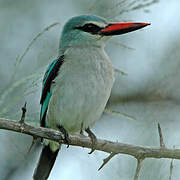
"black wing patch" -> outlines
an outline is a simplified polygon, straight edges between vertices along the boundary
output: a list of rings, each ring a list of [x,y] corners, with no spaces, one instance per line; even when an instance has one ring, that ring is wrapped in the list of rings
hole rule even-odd
[[[64,61],[64,54],[57,59],[52,62],[48,68],[44,76],[43,81],[42,93],[40,103],[41,105],[40,120],[41,127],[45,127],[45,123],[46,115],[48,107],[49,102],[52,94],[51,87],[53,81],[56,77],[60,68]]]

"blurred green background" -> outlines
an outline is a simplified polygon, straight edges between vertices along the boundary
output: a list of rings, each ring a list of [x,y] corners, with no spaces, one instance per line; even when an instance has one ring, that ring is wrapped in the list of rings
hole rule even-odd
[[[121,115],[110,114],[104,113],[102,117],[94,126],[93,131],[99,138],[144,146],[159,147],[159,140],[157,128],[157,123],[160,122],[163,133],[166,146],[170,148],[180,148],[180,82],[180,70],[180,28],[179,24],[180,18],[180,2],[176,0],[169,1],[165,0],[91,0],[67,0],[69,1],[61,0],[34,0],[28,1],[18,0],[14,1],[10,0],[0,0],[0,107],[0,117],[18,120],[21,115],[21,108],[26,100],[28,113],[27,111],[26,121],[34,125],[39,125],[39,112],[40,108],[39,103],[41,91],[41,83],[43,74],[48,64],[58,55],[59,40],[60,34],[64,23],[71,17],[77,15],[90,13],[102,16],[112,21],[129,21],[150,22],[152,25],[139,31],[112,38],[107,44],[106,50],[112,61],[114,67],[118,68],[128,75],[122,75],[116,72],[116,79],[110,100],[107,105],[109,109],[125,113],[136,118],[131,119]],[[81,180],[85,179],[90,180],[94,179],[98,180],[102,179],[107,180],[132,180],[135,172],[136,164],[136,159],[126,155],[116,155],[101,171],[97,171],[107,154],[97,151],[91,155],[88,155],[89,150],[76,147],[67,148],[63,146],[60,152],[54,168],[49,179],[52,180],[70,180],[74,179]],[[27,153],[29,147],[31,143],[32,138],[28,136],[16,133],[0,130],[0,180],[31,180],[34,169],[38,160],[40,150],[39,146],[33,149],[32,153]],[[140,180],[168,180],[170,173],[170,160],[160,159],[148,159],[143,162],[143,166],[140,175]],[[173,171],[173,180],[180,180],[180,162],[175,159]],[[43,32],[46,27],[56,22],[60,23],[47,31]],[[32,45],[24,56],[23,54],[28,46],[32,41]],[[38,34],[40,35],[36,40],[34,39]]]

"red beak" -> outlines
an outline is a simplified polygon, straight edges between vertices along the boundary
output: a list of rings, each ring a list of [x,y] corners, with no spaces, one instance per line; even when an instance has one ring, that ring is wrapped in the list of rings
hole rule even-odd
[[[107,36],[118,35],[126,33],[140,29],[146,26],[150,25],[150,23],[112,23],[110,24],[101,30],[101,34]]]

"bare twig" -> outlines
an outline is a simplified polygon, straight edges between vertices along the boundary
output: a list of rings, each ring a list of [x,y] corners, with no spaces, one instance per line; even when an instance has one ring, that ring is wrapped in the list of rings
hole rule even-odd
[[[111,110],[107,108],[105,108],[104,112],[105,112],[112,115],[120,115],[132,120],[136,120],[136,118],[132,116],[125,113],[124,113],[117,111]]]
[[[128,144],[118,142],[114,142],[101,139],[97,139],[97,141],[96,150],[97,150],[109,153],[113,153],[118,154],[118,153],[130,155],[136,158],[138,157],[139,159],[146,158],[163,158],[176,159],[180,159],[180,149],[176,149],[160,148],[145,147]],[[23,127],[22,129],[22,124],[17,121],[0,118],[0,129],[9,130],[34,136],[49,139],[58,142],[62,139],[63,142],[63,136],[61,132],[47,128],[37,127],[32,126],[25,123],[24,122]],[[85,137],[81,135],[71,135],[69,136],[70,140],[70,145],[74,146],[78,146],[87,148],[91,149],[91,140],[87,137]]]
[[[28,45],[21,56],[17,59],[17,61],[16,65],[20,64],[24,57],[27,53],[35,41],[42,35],[47,31],[50,31],[48,30],[55,26],[61,24],[58,22],[56,22],[52,24],[43,29],[43,30],[36,35]]]
[[[28,153],[30,153],[32,149],[32,148],[36,142],[38,138],[39,137],[33,136],[32,142],[28,150]]]
[[[121,47],[127,49],[132,50],[136,50],[136,49],[127,45],[117,42],[119,41],[114,41],[112,40],[111,39],[110,44]]]
[[[161,148],[165,148],[165,144],[163,138],[161,127],[160,128],[160,123],[158,123],[158,130],[160,141],[160,146]]]
[[[0,106],[4,106],[3,107],[0,111],[0,116],[1,116],[5,115],[12,106],[15,106],[13,105],[18,103],[17,102],[21,99],[23,98],[21,97],[25,97],[25,94],[22,95],[24,96],[14,97],[11,101],[6,104],[5,105],[5,101],[10,94],[14,92],[17,87],[20,87],[27,83],[28,83],[34,79],[35,77],[39,79],[40,79],[42,75],[41,74],[38,69],[38,71],[37,72],[33,72],[33,73],[25,77],[24,77],[17,81],[12,82],[12,83],[8,88],[7,86],[5,91],[4,89],[4,91],[0,96]],[[32,86],[32,83],[31,84]]]
[[[121,0],[121,1],[117,3],[111,8],[110,7],[108,11],[107,9],[107,16],[109,16],[109,18],[117,17],[118,16],[128,12],[134,11],[139,9],[143,9],[148,7],[151,6],[151,5],[159,2],[159,0],[145,0],[144,2],[135,0],[128,1],[124,0]]]
[[[19,64],[20,64],[28,52],[32,46],[36,41],[39,37],[40,37],[46,32],[50,30],[51,28],[56,26],[60,24],[59,22],[56,22],[46,27],[33,38],[24,51],[20,57],[19,55],[16,59],[15,67],[14,71],[12,75],[12,79],[11,82],[12,82],[18,69]]]
[[[122,75],[128,76],[126,75],[129,75],[125,72],[124,72],[121,70],[117,68],[114,68],[114,71]]]
[[[108,163],[110,159],[114,157],[116,154],[117,153],[111,153],[108,157],[103,160],[103,163],[98,170],[98,171],[102,169],[104,166],[104,165]]]
[[[140,172],[142,165],[142,163],[144,159],[143,158],[141,159],[137,159],[137,163],[136,172],[134,178],[134,180],[138,180]]]

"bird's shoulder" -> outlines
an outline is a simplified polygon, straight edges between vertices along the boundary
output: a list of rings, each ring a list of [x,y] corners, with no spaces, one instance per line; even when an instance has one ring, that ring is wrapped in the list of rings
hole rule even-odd
[[[42,87],[42,93],[41,97],[40,104],[42,104],[47,94],[47,92],[50,92],[50,88],[53,81],[58,74],[58,72],[60,68],[64,61],[64,55],[61,56],[53,61],[48,67],[44,75]]]
[[[64,61],[64,54],[53,61],[48,67],[44,75],[42,87],[42,92],[40,101],[41,107],[40,118],[41,122],[41,126],[45,127],[45,120],[48,107],[50,99],[52,94],[51,87],[53,83],[53,81],[56,77],[58,74],[58,72]]]

